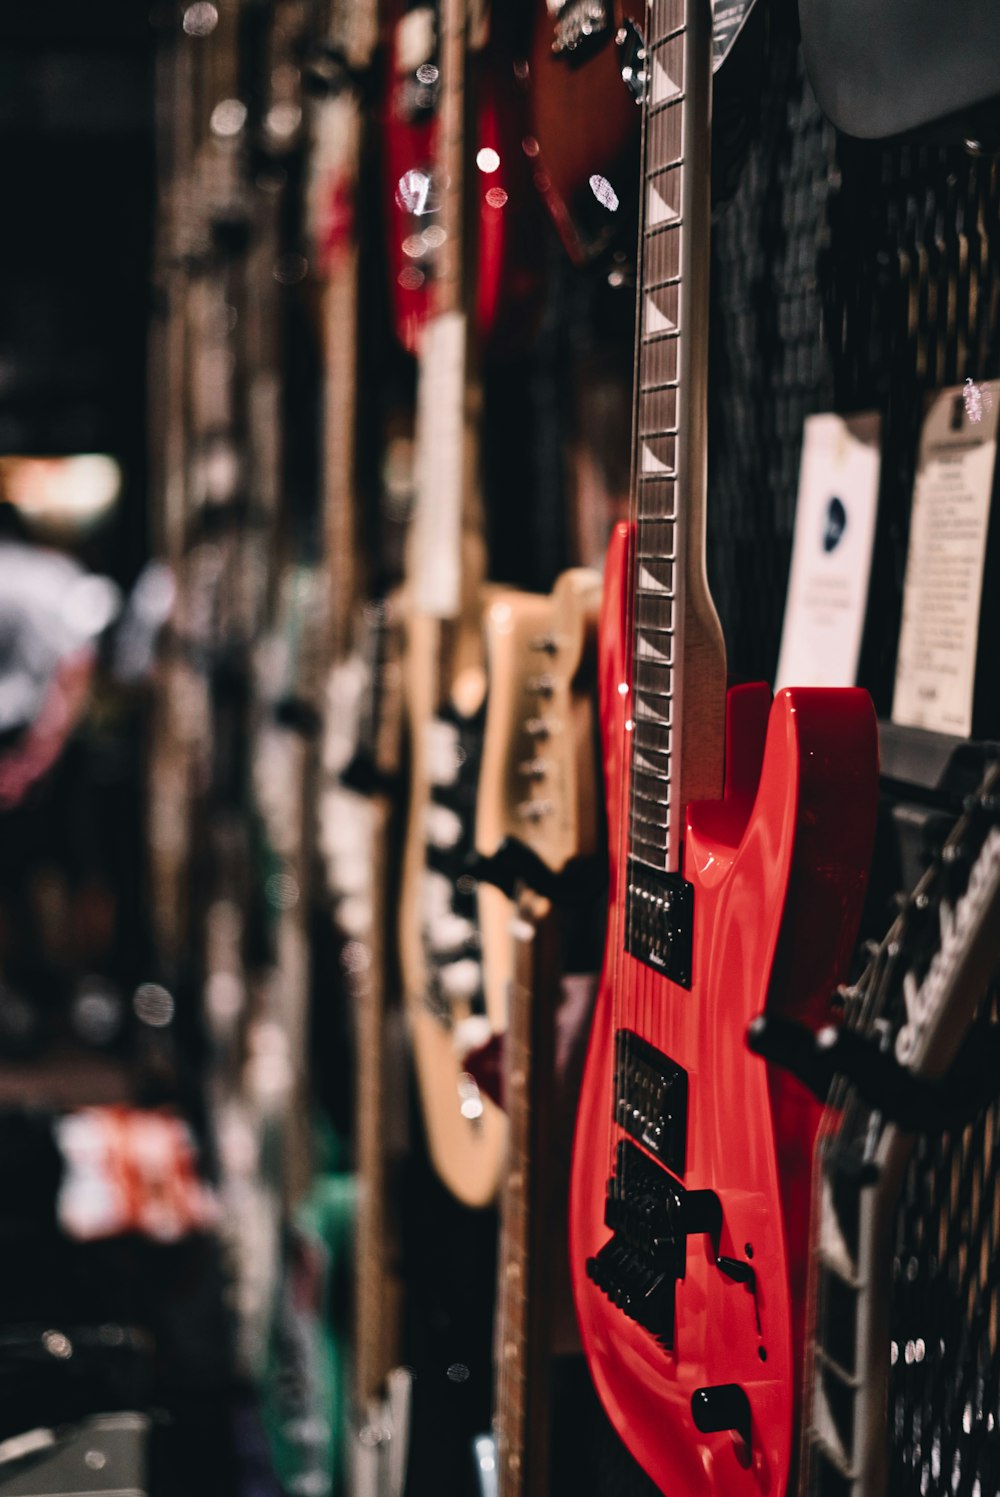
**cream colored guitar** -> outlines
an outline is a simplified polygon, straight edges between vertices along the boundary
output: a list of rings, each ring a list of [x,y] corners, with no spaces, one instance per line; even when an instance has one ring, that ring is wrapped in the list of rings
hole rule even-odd
[[[517,881],[533,885],[563,871],[570,860],[594,856],[598,842],[596,732],[593,719],[594,652],[602,582],[598,573],[581,567],[563,573],[549,596],[506,590],[496,592],[486,607],[485,626],[489,689],[475,825],[475,848],[479,856],[499,862],[495,883],[480,882],[478,894],[487,1012],[498,1016],[494,1032],[506,1031],[509,988],[514,978],[515,944],[511,934],[512,894]],[[545,867],[532,869],[517,849],[526,849]]]
[[[436,220],[425,230],[438,241],[428,319],[421,331],[417,403],[416,504],[409,536],[405,679],[409,728],[410,796],[400,907],[400,959],[408,1021],[429,1154],[444,1183],[465,1203],[482,1206],[494,1198],[504,1155],[505,1118],[467,1072],[464,1056],[504,1020],[502,1011],[486,1014],[475,892],[463,878],[464,861],[471,850],[471,824],[485,687],[481,616],[485,561],[478,483],[479,391],[469,333],[468,290],[463,273],[465,217],[465,79],[470,23],[468,0],[443,0],[438,13],[439,122],[433,180]],[[419,62],[397,36],[396,71]]]
[[[585,858],[597,851],[595,732],[592,713],[593,668],[601,581],[596,572],[577,568],[564,574],[548,597],[503,589],[489,589],[484,613],[485,673],[479,678],[478,711],[439,713],[428,736],[429,792],[423,804],[423,826],[430,851],[420,873],[424,889],[422,958],[426,997],[411,1019],[432,1156],[443,1180],[467,1204],[485,1204],[495,1196],[506,1155],[506,1118],[473,1078],[469,1057],[507,1030],[509,993],[515,966],[512,893],[516,884],[559,874],[571,859]],[[471,851],[501,886],[469,877]],[[459,684],[472,685],[471,672]]]

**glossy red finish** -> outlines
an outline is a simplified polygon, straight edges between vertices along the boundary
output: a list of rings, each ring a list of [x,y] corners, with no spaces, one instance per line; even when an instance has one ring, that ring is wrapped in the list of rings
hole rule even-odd
[[[577,263],[587,260],[617,239],[634,254],[636,191],[638,182],[641,110],[623,82],[613,33],[620,21],[629,18],[643,26],[646,6],[638,0],[624,0],[613,7],[614,23],[600,45],[581,48],[580,54],[554,55],[552,48],[556,26],[547,0],[536,0],[527,58],[534,179],[568,254]],[[591,178],[599,174],[613,187],[619,205],[614,217],[596,204]]]
[[[617,690],[628,678],[628,526],[618,527],[609,557],[602,631],[601,698],[612,855],[608,946],[584,1078],[574,1150],[570,1221],[572,1281],[583,1342],[595,1383],[615,1427],[651,1478],[671,1497],[763,1497],[786,1493],[792,1481],[802,1352],[812,1148],[822,1109],[795,1080],[750,1054],[744,1040],[747,1023],[766,1007],[816,1027],[830,1020],[829,996],[845,972],[860,912],[873,840],[878,779],[876,722],[868,695],[859,690],[783,690],[772,704],[766,686],[737,686],[727,696],[726,789],[722,801],[688,806],[683,874],[694,886],[693,985],[686,991],[626,954],[619,955],[620,829],[627,764],[628,697]],[[606,1183],[620,1130],[612,1118],[613,1034],[627,1025],[688,1070],[689,1104],[685,1189],[714,1189],[724,1209],[719,1253],[744,1260],[752,1256],[761,1326],[758,1334],[752,1293],[720,1272],[707,1235],[689,1238],[685,1277],[676,1288],[676,1343],[670,1352],[612,1305],[587,1277],[585,1263],[609,1238],[603,1219]],[[737,1382],[749,1397],[753,1424],[749,1448],[734,1433],[700,1434],[693,1423],[690,1400],[696,1388]]]
[[[475,157],[484,150],[494,151],[500,162],[495,171],[482,171],[472,158],[466,170],[478,206],[476,221],[475,309],[477,330],[484,352],[502,354],[530,341],[542,303],[543,281],[539,231],[543,225],[529,164],[521,145],[526,131],[527,101],[510,62],[495,51],[474,58],[470,68],[477,105]],[[437,146],[437,118],[433,115],[410,119],[406,106],[408,80],[392,78],[386,93],[383,157],[388,266],[395,327],[398,339],[412,354],[418,351],[420,331],[432,308],[435,255],[433,249],[416,255],[406,254],[403,243],[413,243],[439,220],[434,211],[412,212],[406,203],[414,201],[405,184],[411,171],[431,179]]]

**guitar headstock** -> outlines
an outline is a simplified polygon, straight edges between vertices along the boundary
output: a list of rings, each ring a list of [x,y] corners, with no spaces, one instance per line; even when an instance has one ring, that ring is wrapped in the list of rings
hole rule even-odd
[[[554,873],[574,859],[594,854],[599,842],[595,724],[592,701],[601,582],[598,574],[579,567],[561,575],[551,595],[539,596],[507,590],[494,591],[486,605],[485,624],[489,686],[475,837],[477,852],[490,857],[506,838],[525,844]]]

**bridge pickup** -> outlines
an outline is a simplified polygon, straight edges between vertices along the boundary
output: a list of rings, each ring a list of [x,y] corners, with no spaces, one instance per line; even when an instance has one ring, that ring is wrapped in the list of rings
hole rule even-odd
[[[692,977],[693,886],[680,875],[659,872],[631,857],[628,863],[625,948],[632,956],[685,988],[690,988]]]
[[[720,1199],[711,1191],[688,1191],[630,1141],[622,1139],[617,1148],[615,1173],[608,1182],[604,1221],[614,1235],[587,1263],[588,1276],[623,1313],[650,1332],[665,1349],[672,1349],[674,1338],[676,1281],[685,1276],[688,1233],[708,1232],[717,1240],[721,1225]]]
[[[616,1049],[614,1117],[619,1126],[675,1174],[682,1177],[685,1171],[688,1100],[688,1078],[685,1070],[630,1030],[618,1030],[615,1039]]]

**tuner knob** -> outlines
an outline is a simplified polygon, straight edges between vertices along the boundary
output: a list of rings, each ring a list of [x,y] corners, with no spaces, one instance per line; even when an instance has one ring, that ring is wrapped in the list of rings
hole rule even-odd
[[[698,1388],[691,1399],[692,1416],[697,1429],[703,1433],[716,1433],[730,1430],[737,1433],[749,1446],[751,1434],[751,1412],[748,1398],[744,1390],[737,1383]]]
[[[442,990],[448,1001],[452,1003],[470,1003],[475,999],[481,988],[481,970],[478,962],[470,958],[466,958],[442,966],[439,970],[439,978]]]
[[[517,814],[520,819],[537,823],[545,816],[552,812],[552,803],[549,799],[539,798],[520,803],[517,808]]]
[[[550,674],[546,673],[541,675],[529,678],[527,682],[528,690],[544,698],[548,699],[553,696],[555,684],[554,678]]]
[[[533,651],[545,653],[551,655],[557,654],[558,648],[558,643],[555,636],[548,634],[534,637],[530,642],[530,647]]]
[[[544,718],[538,717],[531,717],[525,723],[525,730],[528,735],[535,739],[547,739],[550,735],[550,727],[548,723]]]
[[[535,758],[531,760],[522,762],[519,766],[519,774],[524,777],[535,780],[544,778],[548,771],[548,762],[541,758]]]

